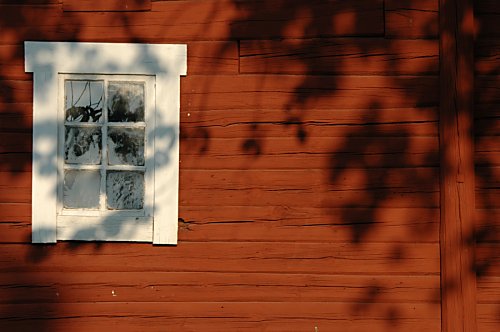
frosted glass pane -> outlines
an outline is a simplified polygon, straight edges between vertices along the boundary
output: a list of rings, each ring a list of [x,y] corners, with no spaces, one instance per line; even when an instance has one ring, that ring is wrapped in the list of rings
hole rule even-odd
[[[108,120],[111,122],[140,122],[144,121],[144,83],[120,82],[110,82],[108,86]]]
[[[65,162],[68,164],[100,164],[101,160],[101,149],[102,145],[101,140],[101,127],[72,127],[66,126],[65,131]]]
[[[111,171],[107,173],[106,187],[107,203],[108,209],[142,209],[144,204],[144,174],[139,172],[121,171]]]
[[[104,86],[102,81],[92,81],[70,80],[65,80],[65,120],[71,122],[97,122],[101,119],[104,102]]]
[[[136,165],[141,166],[145,164],[144,155],[144,146],[145,132],[143,128],[109,128],[108,133],[108,161],[110,165],[118,165],[122,164],[129,165]]]
[[[65,208],[91,208],[95,209],[99,208],[100,182],[101,180],[100,171],[95,171],[65,170],[63,190],[63,204]]]

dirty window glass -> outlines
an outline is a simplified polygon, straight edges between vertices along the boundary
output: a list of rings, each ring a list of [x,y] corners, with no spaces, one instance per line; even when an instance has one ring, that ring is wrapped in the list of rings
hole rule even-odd
[[[78,79],[65,79],[64,84],[64,116],[65,120],[63,133],[64,167],[62,183],[62,199],[64,209],[82,209],[106,211],[113,210],[140,210],[144,208],[145,182],[145,90],[145,81],[109,81],[105,78],[92,80]]]

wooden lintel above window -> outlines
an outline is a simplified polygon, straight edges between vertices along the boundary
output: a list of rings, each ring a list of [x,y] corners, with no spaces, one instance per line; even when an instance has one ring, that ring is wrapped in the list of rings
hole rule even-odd
[[[82,11],[86,12],[109,11],[147,11],[151,10],[151,0],[109,0],[105,1],[93,0],[63,0],[63,11]]]

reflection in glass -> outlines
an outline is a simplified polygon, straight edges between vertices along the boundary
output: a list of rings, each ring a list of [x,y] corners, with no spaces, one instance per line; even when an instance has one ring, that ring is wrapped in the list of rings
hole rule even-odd
[[[76,80],[65,80],[65,120],[69,122],[97,122],[101,119],[102,113],[104,94],[104,86],[102,81]]]
[[[66,170],[65,169],[64,178],[63,203],[65,208],[84,208],[95,209],[99,208],[100,192],[100,185],[101,177],[99,171]]]
[[[107,174],[106,185],[107,205],[108,209],[142,209],[144,204],[144,174],[140,172],[126,171],[109,171]]]
[[[65,162],[68,164],[100,164],[101,160],[101,145],[102,147],[101,138],[102,140],[100,127],[75,127],[65,126],[65,139],[64,143],[65,153]]]
[[[144,147],[145,133],[144,128],[109,128],[108,133],[108,161],[110,165],[117,165],[121,164],[143,166],[144,164]]]
[[[144,121],[144,83],[122,82],[110,82],[108,86],[108,120],[111,122],[140,122]]]

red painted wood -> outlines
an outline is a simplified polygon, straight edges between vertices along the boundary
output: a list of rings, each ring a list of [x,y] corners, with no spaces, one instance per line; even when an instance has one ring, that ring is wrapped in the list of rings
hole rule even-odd
[[[152,3],[151,11],[129,12],[63,12],[60,5],[18,5],[0,6],[0,10],[4,15],[5,32],[0,35],[0,43],[17,43],[21,40],[45,39],[62,40],[98,41],[171,42],[205,40],[229,40],[286,37],[296,38],[324,36],[381,36],[384,30],[383,21],[383,0],[361,0],[353,2],[347,2],[339,0],[316,0],[307,2],[295,0],[284,3],[280,0],[234,2],[234,0],[190,0],[188,1],[169,1]],[[93,1],[90,9],[97,5],[106,6],[108,2]],[[305,27],[312,22],[312,28]]]
[[[500,75],[500,69],[498,64],[500,52],[500,38],[479,38],[476,42],[474,51],[475,55],[475,66],[476,74],[483,75]]]
[[[489,37],[494,38],[498,38],[500,35],[500,29],[498,24],[498,20],[500,16],[500,13],[496,13],[492,14],[489,13],[487,14],[478,15],[477,20],[475,24],[477,32],[480,38]]]
[[[222,302],[202,303],[196,302],[174,303],[117,303],[75,303],[60,305],[47,304],[1,305],[0,309],[9,319],[0,322],[0,327],[5,330],[13,330],[21,326],[31,330],[47,327],[54,331],[74,331],[107,330],[110,325],[121,331],[154,331],[177,330],[218,332],[234,330],[241,331],[257,331],[265,329],[282,332],[290,331],[291,326],[299,331],[316,330],[355,332],[360,330],[381,331],[396,331],[400,329],[411,332],[418,332],[422,329],[433,331],[439,329],[440,319],[437,304],[421,303],[361,304],[322,302],[283,303],[267,302],[238,302],[234,303]]]
[[[27,273],[19,273],[18,278],[12,279],[12,275],[7,273],[0,274],[0,304],[41,303],[57,303],[100,302],[202,302],[257,302],[261,301],[298,303],[311,301],[328,302],[350,302],[359,305],[365,303],[439,303],[439,277],[405,276],[396,276],[331,275],[263,273],[177,272],[173,273],[165,272],[126,272],[104,272],[100,273],[86,272],[62,273],[52,272],[42,272],[34,276]]]
[[[396,38],[438,38],[439,34],[439,24],[438,20],[439,12],[438,6],[439,0],[386,0],[385,5],[385,33],[387,37]]]
[[[191,272],[280,273],[335,274],[355,274],[414,275],[426,276],[439,274],[439,245],[435,243],[332,243],[258,242],[214,242],[182,242],[176,247],[153,246],[149,244],[111,243],[69,243],[61,242],[56,245],[35,246],[22,244],[2,244],[2,254],[0,258],[0,272],[5,273],[30,272],[35,274],[41,272]]]
[[[479,304],[498,304],[498,300],[500,299],[500,277],[496,276],[494,277],[484,277],[479,279],[477,284],[478,290],[477,299]]]
[[[441,231],[442,331],[476,331],[476,277],[474,271],[474,182],[473,107],[474,80],[473,43],[474,22],[472,1],[468,0],[451,1],[440,0],[440,33],[441,81],[440,143],[441,155]]]
[[[374,38],[358,39],[308,39],[298,42],[294,40],[259,40],[241,41],[240,46],[240,52],[241,58],[240,69],[242,73],[273,73],[296,74],[352,74],[356,75],[371,74],[387,75],[400,74],[405,75],[438,74],[438,42],[433,40],[393,40]]]
[[[86,0],[61,0],[63,10],[68,12],[75,11],[95,12],[112,11],[145,11],[151,9],[151,0],[108,0],[104,1]]]
[[[476,71],[475,106],[478,110],[475,120],[475,147],[476,181],[475,201],[476,205],[476,254],[477,258],[475,268],[477,272],[477,313],[478,331],[496,331],[500,325],[498,307],[500,303],[500,295],[497,290],[500,275],[498,249],[500,242],[500,206],[498,202],[500,198],[499,188],[500,178],[498,157],[500,153],[498,141],[498,131],[500,123],[498,88],[500,70],[499,59],[500,30],[498,28],[498,20],[500,16],[500,4],[496,1],[475,1],[476,27],[478,38],[475,49],[475,67]]]
[[[121,330],[276,331],[402,331],[436,331],[450,316],[440,315],[440,197],[443,192],[438,183],[439,151],[447,151],[438,137],[438,123],[448,123],[439,111],[449,106],[438,76],[438,0],[260,1],[209,0],[159,1],[136,3],[138,12],[108,12],[123,9],[126,2],[32,0],[14,4],[9,0],[0,0],[0,247],[0,311],[1,330],[106,330],[111,325]],[[31,117],[32,89],[31,75],[24,73],[23,40],[47,40],[172,43],[188,43],[188,77],[182,78],[179,234],[178,247],[157,247],[146,244],[59,243],[54,246],[30,246]],[[480,42],[476,48],[479,92],[475,94],[483,112],[478,112],[475,161],[480,179],[476,189],[479,247],[474,267],[485,276],[478,279],[478,323],[485,331],[499,325],[495,315],[498,258],[496,166],[500,166],[500,148],[496,140],[498,122],[492,121],[499,103],[495,45],[496,23],[496,1],[481,1]]]
[[[484,277],[496,277],[500,276],[500,244],[497,241],[489,243],[478,243],[476,249],[476,258],[475,267],[479,280]]]
[[[477,309],[478,319],[477,317],[478,327],[478,331],[485,332],[494,332],[498,330],[498,326],[500,325],[500,321],[498,313],[498,304],[478,304]]]
[[[185,111],[206,109],[210,110],[233,109],[259,109],[266,108],[290,110],[297,109],[317,109],[390,108],[424,106],[433,106],[438,104],[438,79],[434,77],[404,76],[385,77],[377,76],[308,76],[305,80],[303,76],[293,75],[238,75],[232,76],[221,75],[219,76],[189,76],[183,79],[181,85],[181,108]]]

